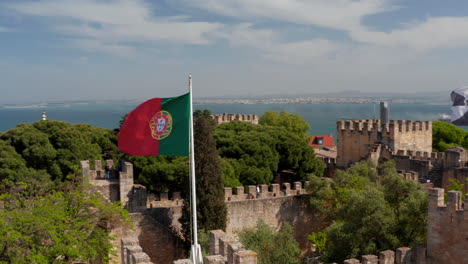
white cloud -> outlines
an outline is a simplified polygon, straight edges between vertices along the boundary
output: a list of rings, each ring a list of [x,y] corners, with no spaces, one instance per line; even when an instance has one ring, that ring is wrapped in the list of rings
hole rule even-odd
[[[425,51],[436,48],[448,48],[468,45],[468,17],[432,17],[420,22],[416,22],[406,25],[401,29],[393,30],[389,32],[359,31],[351,32],[352,38],[358,41],[369,43],[382,46],[393,47],[405,47],[420,51]]]
[[[468,16],[462,17],[430,17],[424,20],[406,24],[395,24],[396,28],[388,32],[377,31],[363,24],[363,18],[372,15],[395,10],[398,8],[389,0],[337,0],[333,1],[327,0],[179,0],[178,3],[182,2],[188,5],[215,13],[252,21],[257,21],[259,17],[277,21],[292,23],[308,26],[318,26],[331,29],[341,30],[350,36],[355,42],[364,43],[385,47],[403,47],[412,49],[416,51],[426,51],[436,48],[448,48],[468,45]]]
[[[89,0],[41,0],[43,1],[16,2],[4,5],[5,7],[24,15],[43,17],[51,20],[51,28],[57,32],[71,36],[78,36],[96,40],[96,42],[106,42],[113,47],[124,48],[122,42],[135,42],[140,43],[148,41],[163,41],[190,44],[205,44],[211,42],[205,35],[221,27],[220,23],[200,22],[187,21],[187,17],[175,16],[171,17],[154,15],[151,6],[140,0],[125,0],[111,1]]]
[[[91,52],[103,52],[122,57],[127,57],[135,54],[136,51],[134,47],[122,45],[110,43],[106,43],[99,40],[89,39],[75,39],[70,41],[72,46],[74,46],[86,51]]]
[[[187,5],[203,9],[212,12],[224,15],[243,18],[254,18],[262,17],[274,20],[309,25],[316,25],[335,29],[350,30],[360,26],[361,19],[368,15],[376,14],[394,9],[389,0],[332,0],[247,0],[178,0]]]
[[[329,53],[334,51],[340,46],[336,43],[325,39],[314,39],[298,41],[287,41],[279,32],[269,29],[261,29],[255,28],[253,24],[249,23],[241,23],[241,24],[230,26],[225,26],[222,30],[215,32],[214,36],[221,39],[227,40],[230,45],[235,48],[251,47],[256,49],[262,51],[261,56],[270,60],[291,64],[301,64],[312,61],[317,57],[329,54]]]
[[[297,64],[312,63],[317,60],[317,58],[321,57],[335,51],[339,48],[339,45],[335,43],[325,39],[315,39],[311,40],[300,41],[274,45],[267,50],[265,57],[277,61],[285,63],[293,64]]]

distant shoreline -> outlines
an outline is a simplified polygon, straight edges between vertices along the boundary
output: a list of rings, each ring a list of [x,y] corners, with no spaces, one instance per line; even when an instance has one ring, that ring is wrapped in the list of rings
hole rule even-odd
[[[285,98],[263,99],[195,99],[193,103],[197,105],[215,104],[220,105],[238,104],[253,105],[257,104],[266,105],[280,105],[291,104],[295,105],[314,104],[377,104],[382,101],[386,101],[390,104],[417,104],[440,105],[450,105],[450,101],[445,101],[425,99],[418,100],[399,98],[344,98],[332,98],[311,97],[307,98]],[[78,105],[118,104],[137,105],[145,101],[143,100],[110,100],[106,101],[100,100],[98,101],[73,101],[58,103],[44,103],[12,104],[6,104],[0,105],[0,109],[33,109],[62,108]]]

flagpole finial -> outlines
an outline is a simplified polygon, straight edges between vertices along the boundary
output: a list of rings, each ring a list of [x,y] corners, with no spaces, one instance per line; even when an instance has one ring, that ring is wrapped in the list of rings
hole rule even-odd
[[[189,75],[189,92],[193,91],[192,90],[192,77],[190,73]]]

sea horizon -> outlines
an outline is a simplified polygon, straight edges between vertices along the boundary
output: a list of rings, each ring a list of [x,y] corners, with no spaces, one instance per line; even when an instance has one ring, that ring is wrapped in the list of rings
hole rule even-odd
[[[379,119],[379,108],[378,104],[330,103],[328,104],[194,104],[194,109],[208,109],[213,114],[227,113],[232,114],[255,114],[260,116],[267,110],[278,111],[282,110],[302,116],[311,126],[309,135],[326,135],[331,134],[336,136],[336,121],[343,120]],[[11,129],[22,123],[30,123],[41,120],[42,112],[45,111],[48,119],[68,122],[73,124],[84,123],[100,127],[111,129],[117,128],[122,117],[136,107],[139,102],[132,101],[128,102],[85,103],[79,102],[72,104],[34,105],[30,107],[8,107],[0,108],[0,133]],[[423,103],[418,104],[390,104],[390,119],[399,120],[437,120],[443,115],[450,114],[450,105]]]

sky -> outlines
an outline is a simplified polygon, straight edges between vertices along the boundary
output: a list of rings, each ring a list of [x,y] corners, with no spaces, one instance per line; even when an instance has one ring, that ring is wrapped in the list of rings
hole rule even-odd
[[[0,0],[0,102],[9,103],[31,101],[129,99],[175,96],[187,92],[187,76],[192,73],[194,97],[253,96],[286,94],[295,95],[358,90],[363,94],[367,92],[403,92],[450,91],[468,83],[468,1],[450,0],[179,0]]]

